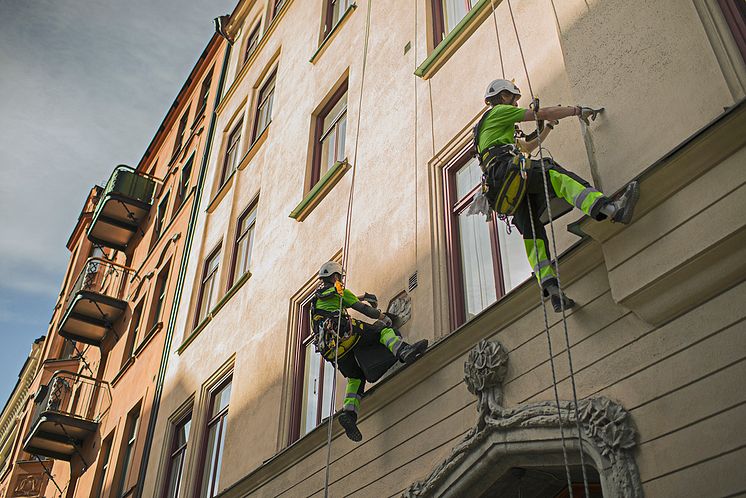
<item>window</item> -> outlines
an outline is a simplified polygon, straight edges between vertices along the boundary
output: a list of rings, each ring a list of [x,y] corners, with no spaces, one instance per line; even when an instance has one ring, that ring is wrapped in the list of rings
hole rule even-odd
[[[217,300],[217,290],[218,270],[220,262],[220,246],[217,247],[205,261],[200,289],[197,309],[198,309],[195,326],[205,319],[208,313],[214,306]]]
[[[239,160],[239,144],[241,136],[242,119],[232,130],[228,138],[221,176],[220,185],[223,185],[232,172],[237,168]]]
[[[190,433],[191,423],[191,412],[174,424],[172,430],[172,437],[169,454],[166,478],[166,487],[165,498],[180,498],[183,484],[183,472],[184,468],[186,451]]]
[[[91,498],[101,498],[103,489],[107,476],[110,463],[110,456],[113,439],[113,433],[102,443],[100,453],[99,467],[96,475],[94,479],[94,484],[92,489]]]
[[[252,142],[256,140],[263,132],[271,122],[274,92],[275,88],[275,79],[276,73],[272,73],[270,76],[260,89],[258,96],[258,101],[254,131],[252,139]]]
[[[206,441],[204,446],[202,463],[203,467],[199,489],[199,498],[212,498],[218,493],[223,451],[226,433],[226,422],[232,385],[230,377],[213,390],[210,396],[209,413],[207,427]]]
[[[336,162],[345,159],[345,154],[347,107],[347,81],[334,94],[327,105],[323,107],[316,119],[316,123],[314,160],[312,168],[310,187],[316,184],[319,180]]]
[[[62,346],[61,353],[60,351],[59,359],[71,359],[76,356],[77,351],[76,342],[69,339],[65,339]]]
[[[249,271],[252,250],[254,239],[257,205],[255,200],[249,207],[238,219],[236,237],[233,266],[231,277],[231,285]]]
[[[272,15],[271,18],[274,18],[277,14],[282,8],[285,2],[285,0],[271,0],[273,3]]]
[[[444,169],[446,192],[446,221],[448,233],[449,275],[452,310],[452,327],[457,327],[475,316],[505,293],[519,284],[532,274],[527,260],[521,235],[515,229],[509,235],[505,223],[493,215],[487,223],[482,216],[466,216],[465,211],[478,191],[481,183],[482,172],[477,160],[464,154]]]
[[[125,426],[125,437],[120,450],[119,461],[119,468],[117,474],[118,480],[113,497],[120,498],[124,497],[130,490],[126,487],[133,460],[134,448],[139,427],[140,417],[140,407],[139,405],[128,414]]]
[[[207,107],[209,96],[209,92],[212,81],[213,69],[211,68],[203,80],[197,102],[198,108],[195,119],[203,114]]]
[[[172,157],[176,155],[182,147],[184,138],[186,131],[188,119],[189,111],[189,107],[187,107],[179,122],[178,129],[175,139],[173,152],[172,153]]]
[[[249,34],[247,38],[244,54],[243,61],[244,65],[254,52],[258,45],[261,38],[260,24],[259,21]]]
[[[125,348],[125,350],[122,362],[124,364],[129,360],[141,337],[141,328],[142,326],[141,321],[144,300],[141,300],[134,310],[130,322],[130,329]]]
[[[331,30],[339,21],[341,17],[354,1],[352,0],[327,0],[327,11],[324,30],[324,35],[327,35]]]
[[[155,288],[155,291],[153,296],[154,300],[151,306],[150,315],[148,322],[148,328],[147,332],[150,332],[162,318],[163,310],[167,295],[169,271],[170,262],[165,265],[163,270],[159,273]]]
[[[433,17],[434,39],[435,45],[441,42],[466,15],[474,6],[479,0],[433,0]]]
[[[168,206],[169,196],[170,192],[167,192],[162,198],[158,206],[154,223],[154,227],[151,242],[151,249],[157,242],[160,238],[165,225],[166,217]]]
[[[191,184],[191,178],[194,159],[195,155],[192,155],[184,165],[182,168],[177,195],[175,202],[174,212],[179,209],[179,208],[189,193],[189,189]]]
[[[746,3],[742,0],[718,0],[725,19],[730,28],[737,46],[745,62],[746,60]]]
[[[322,419],[329,416],[334,374],[334,369],[332,365],[327,363],[315,349],[310,318],[311,301],[315,293],[315,288],[297,304],[297,320],[295,324],[297,341],[297,355],[294,363],[295,367],[290,436],[288,443],[291,443],[309,432],[321,423]]]

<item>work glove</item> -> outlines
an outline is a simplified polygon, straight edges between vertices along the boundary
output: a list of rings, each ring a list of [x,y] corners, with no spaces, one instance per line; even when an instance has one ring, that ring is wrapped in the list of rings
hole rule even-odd
[[[378,308],[378,300],[376,296],[377,295],[371,294],[366,292],[362,297],[360,300],[365,301],[372,307],[374,308]]]
[[[385,314],[382,314],[378,321],[379,322],[385,327],[387,328],[391,328],[393,324],[393,323],[390,317]]]
[[[602,108],[594,109],[590,107],[578,106],[579,110],[579,114],[578,115],[579,119],[583,121],[587,126],[590,126],[590,121],[595,121],[598,114],[605,110]]]

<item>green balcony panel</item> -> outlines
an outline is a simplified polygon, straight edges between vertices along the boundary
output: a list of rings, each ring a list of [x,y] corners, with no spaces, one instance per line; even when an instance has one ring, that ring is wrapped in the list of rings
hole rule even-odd
[[[95,210],[88,232],[88,239],[97,244],[118,250],[125,250],[133,236],[137,233],[141,224],[147,216],[152,205],[156,185],[153,179],[137,172],[131,167],[120,165],[113,172],[103,192]]]

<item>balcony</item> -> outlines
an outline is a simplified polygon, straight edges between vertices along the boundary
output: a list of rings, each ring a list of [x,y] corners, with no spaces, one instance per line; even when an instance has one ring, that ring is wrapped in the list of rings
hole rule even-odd
[[[88,239],[95,243],[117,250],[125,250],[133,237],[140,228],[141,223],[147,216],[152,204],[156,184],[154,179],[125,165],[119,165],[114,170],[97,204],[87,235]]]
[[[100,417],[108,410],[111,404],[111,396],[108,383],[75,373],[58,370],[51,378],[47,384],[40,387],[34,399],[34,413],[30,430],[25,439],[23,447],[24,451],[35,455],[48,457],[59,460],[70,461],[98,431]]]
[[[128,268],[100,258],[89,258],[86,262],[73,287],[68,297],[67,307],[59,327],[59,335],[71,340],[99,347],[114,324],[121,316],[127,308],[127,302],[125,294],[128,279],[132,271]]]

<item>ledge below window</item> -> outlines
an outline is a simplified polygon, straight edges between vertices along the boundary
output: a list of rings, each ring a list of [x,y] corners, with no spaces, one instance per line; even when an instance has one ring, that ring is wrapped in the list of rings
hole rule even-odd
[[[331,40],[339,30],[344,22],[357,7],[356,3],[351,3],[348,7],[337,22],[332,28],[331,30],[324,38],[321,42],[318,48],[311,57],[309,61],[311,63],[315,63],[316,59],[324,52],[326,48],[329,44]]]
[[[492,12],[491,3],[493,1],[495,8],[500,4],[502,0],[484,0],[480,0],[434,49],[433,51],[415,71],[415,75],[428,80],[463,44]]]
[[[318,182],[313,187],[293,210],[288,216],[299,222],[303,221],[316,205],[318,205],[344,174],[350,168],[350,164],[346,160],[336,162]]]

